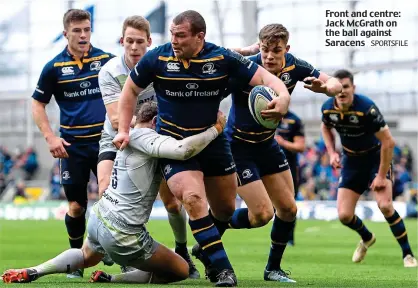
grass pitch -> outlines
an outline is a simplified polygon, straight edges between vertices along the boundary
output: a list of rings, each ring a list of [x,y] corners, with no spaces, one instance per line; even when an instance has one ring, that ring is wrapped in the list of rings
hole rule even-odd
[[[296,235],[296,246],[287,248],[282,263],[282,269],[291,271],[291,277],[296,280],[297,284],[266,282],[262,280],[264,267],[268,258],[271,226],[249,230],[228,230],[223,239],[229,257],[237,274],[239,287],[271,287],[275,286],[296,287],[418,287],[418,269],[404,268],[400,248],[392,235],[387,223],[365,222],[369,229],[376,234],[377,242],[369,251],[365,261],[359,265],[351,262],[353,252],[359,240],[357,234],[337,222],[313,221],[304,221],[297,222]],[[55,256],[69,247],[64,222],[60,221],[0,221],[0,272],[10,268],[18,268],[34,266]],[[119,266],[107,267],[100,265],[94,268],[87,269],[83,280],[69,280],[64,274],[47,276],[24,286],[35,287],[133,287],[138,285],[87,283],[90,273],[97,269],[103,269],[109,272],[119,273]],[[168,221],[155,220],[148,223],[148,230],[155,239],[169,247],[173,247],[174,241]],[[416,219],[405,221],[412,250],[418,255],[418,232]],[[203,276],[203,267],[195,260],[203,278],[199,280],[189,280],[169,285],[179,287],[197,287],[212,286]],[[189,247],[196,242],[189,233]],[[148,285],[154,287],[167,287],[166,286]]]

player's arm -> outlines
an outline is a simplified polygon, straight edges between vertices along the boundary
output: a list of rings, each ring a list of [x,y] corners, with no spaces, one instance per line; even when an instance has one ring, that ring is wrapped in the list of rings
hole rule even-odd
[[[389,170],[390,166],[393,156],[393,151],[395,146],[395,142],[390,132],[390,128],[386,125],[385,127],[381,128],[381,130],[375,133],[376,138],[378,138],[381,143],[381,157],[380,164],[378,172],[378,174],[381,178],[386,179],[386,175]]]
[[[113,141],[114,144],[117,148],[122,150],[129,142],[129,135],[128,133],[131,121],[133,117],[137,99],[139,93],[142,91],[153,81],[155,64],[153,60],[158,59],[154,51],[148,51],[141,59],[132,70],[124,85],[120,96],[118,108],[118,135],[116,135]]]
[[[328,127],[328,122],[324,116],[323,114],[323,116],[321,126],[321,130],[322,134],[328,154],[330,157],[330,164],[335,168],[340,168],[341,166],[340,159],[340,155],[336,152],[335,147],[335,133],[334,135],[333,130],[329,125]]]
[[[230,49],[244,56],[251,56],[256,54],[259,53],[260,50],[259,41],[258,41],[253,44],[242,48],[232,48]]]
[[[332,77],[321,71],[318,78],[310,76],[305,78],[303,81],[309,83],[304,85],[304,87],[314,92],[318,93],[322,93],[330,97],[332,97],[336,95],[342,91],[342,86],[340,82],[334,77]]]
[[[100,89],[107,114],[111,123],[113,129],[117,130],[119,122],[118,119],[118,108],[119,98],[121,94],[122,90],[118,81],[105,69],[106,65],[100,70],[98,78]],[[133,121],[137,117],[133,116]],[[132,127],[132,121],[131,124]]]
[[[264,85],[274,90],[279,97],[274,98],[267,106],[268,110],[261,111],[261,115],[266,119],[280,119],[287,113],[290,101],[290,95],[287,88],[283,82],[279,78],[272,74],[262,67],[258,65],[258,69],[249,83],[251,86]]]
[[[212,141],[220,134],[222,133],[226,122],[225,118],[222,114],[218,114],[218,120],[215,125],[200,133],[181,140],[177,140],[173,137],[157,134],[156,132],[152,134],[145,139],[143,138],[139,138],[130,142],[130,146],[147,154],[153,157],[160,158],[165,158],[177,160],[186,160],[198,154]]]
[[[32,104],[32,114],[35,122],[41,132],[47,143],[51,154],[55,158],[68,158],[68,155],[63,145],[69,146],[70,144],[63,139],[56,136],[52,130],[49,121],[46,111],[46,106],[49,102],[52,96],[53,92],[53,86],[56,81],[53,69],[49,62],[44,68],[39,79],[37,86],[32,96],[33,99]]]
[[[332,97],[336,95],[342,91],[342,86],[340,82],[335,78],[328,75],[327,74],[316,69],[309,63],[299,58],[295,58],[295,65],[300,71],[300,77],[299,81],[305,82],[304,87],[314,92],[326,94],[328,96]]]
[[[276,135],[275,138],[279,145],[285,149],[292,152],[299,153],[304,152],[305,148],[305,137],[303,136],[296,136],[293,138],[293,142],[286,140],[282,137],[280,135]]]
[[[381,143],[381,155],[380,164],[379,168],[378,173],[379,178],[385,179],[391,163],[393,155],[393,150],[395,146],[395,142],[391,134],[388,126],[385,121],[383,116],[377,107],[373,103],[365,115],[366,119],[365,127],[369,133],[372,132]]]

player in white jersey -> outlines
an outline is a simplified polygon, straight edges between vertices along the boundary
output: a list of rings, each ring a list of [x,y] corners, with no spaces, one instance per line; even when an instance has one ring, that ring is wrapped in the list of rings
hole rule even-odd
[[[81,249],[69,249],[52,259],[35,267],[20,269],[13,269],[5,271],[2,276],[3,282],[8,283],[27,283],[46,275],[60,273],[68,273],[78,269],[91,267],[98,264],[106,252],[118,264],[134,267],[138,269],[112,277],[106,274],[107,278],[101,273],[94,272],[90,281],[150,283],[165,283],[183,280],[189,276],[189,268],[187,262],[180,256],[169,249],[153,240],[145,228],[162,178],[158,165],[158,158],[165,158],[179,160],[186,160],[198,154],[213,140],[222,132],[225,125],[225,117],[220,113],[216,124],[199,134],[181,140],[177,140],[171,137],[158,134],[155,130],[157,107],[156,102],[148,102],[141,107],[137,115],[136,125],[130,132],[130,144],[122,151],[118,151],[113,168],[111,183],[101,199],[94,205],[89,217],[88,228],[88,235]]]
[[[151,45],[152,41],[150,37],[150,26],[148,21],[141,16],[132,16],[125,19],[122,30],[122,35],[120,42],[124,49],[124,54],[120,57],[116,57],[103,66],[99,74],[99,82],[100,88],[107,113],[100,141],[100,148],[98,160],[98,173],[99,193],[100,197],[109,185],[112,169],[117,150],[112,141],[117,133],[118,121],[118,116],[117,112],[119,97],[125,82],[131,70],[146,52],[147,48]],[[169,222],[172,228],[175,239],[175,251],[189,263],[190,271],[190,278],[200,278],[200,275],[193,262],[187,250],[187,218],[186,213],[180,202],[174,196],[169,190],[165,182],[163,182],[160,188],[160,196],[167,210]],[[143,103],[151,101],[156,101],[155,92],[151,83],[147,88],[142,91],[138,96],[136,112]],[[106,265],[112,265],[111,260],[106,257],[103,260]],[[132,118],[131,127],[135,122],[135,117]],[[127,267],[121,267],[124,273]]]

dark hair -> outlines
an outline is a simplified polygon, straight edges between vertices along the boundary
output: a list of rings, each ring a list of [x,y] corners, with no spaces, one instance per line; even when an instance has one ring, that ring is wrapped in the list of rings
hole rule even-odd
[[[91,21],[91,16],[89,12],[84,10],[76,9],[70,9],[64,14],[63,19],[64,30],[65,28],[66,30],[71,23],[72,22],[77,22],[85,20],[87,20]]]
[[[344,69],[340,69],[334,73],[334,77],[340,79],[349,78],[352,84],[354,84],[354,79],[353,74],[349,71]]]
[[[150,121],[157,115],[158,111],[158,107],[156,102],[150,101],[152,102],[147,102],[143,103],[138,112],[136,118],[136,124],[145,123]]]
[[[122,35],[123,37],[125,34],[125,32],[128,27],[132,27],[132,28],[146,32],[148,39],[150,36],[150,24],[148,20],[141,16],[134,15],[127,18],[125,20],[123,24]]]
[[[275,42],[280,42],[278,41],[283,40],[286,45],[289,39],[289,33],[287,29],[281,24],[268,24],[261,29],[259,33],[259,40],[262,42],[266,42],[267,45],[270,45]]]
[[[191,28],[190,29],[193,35],[195,35],[198,33],[202,32],[206,35],[206,24],[204,19],[201,14],[193,10],[188,10],[179,14],[173,19],[173,23],[176,25],[183,24],[181,23],[187,22],[189,23]]]

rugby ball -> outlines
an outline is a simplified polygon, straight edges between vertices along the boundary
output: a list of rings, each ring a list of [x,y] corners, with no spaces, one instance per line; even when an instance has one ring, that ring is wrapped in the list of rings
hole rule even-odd
[[[255,121],[260,125],[268,129],[277,129],[280,120],[265,120],[261,115],[261,111],[267,110],[267,106],[269,102],[273,100],[273,98],[278,97],[274,90],[268,87],[261,85],[259,85],[254,87],[251,91],[249,95],[248,102],[249,109],[252,116]]]

